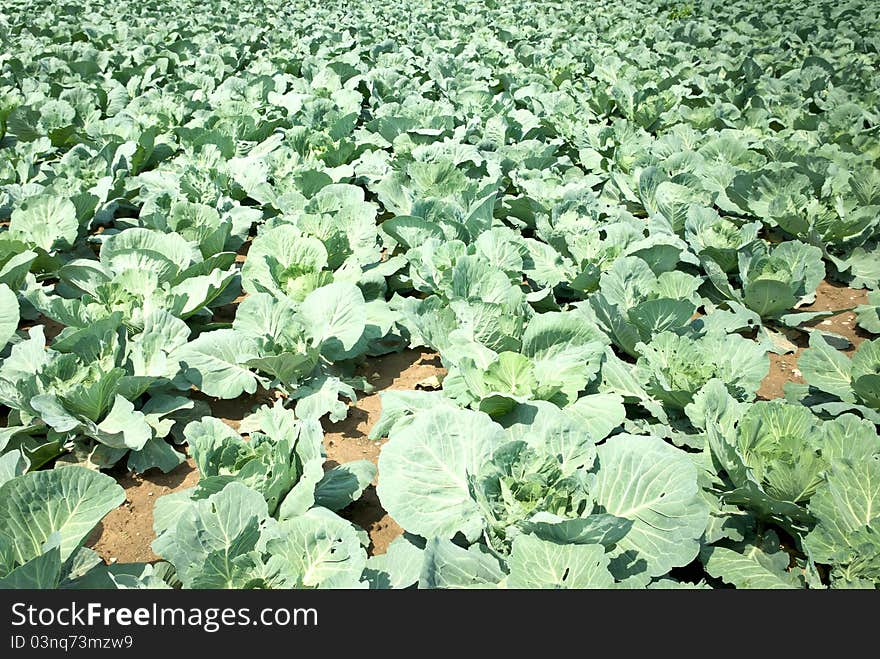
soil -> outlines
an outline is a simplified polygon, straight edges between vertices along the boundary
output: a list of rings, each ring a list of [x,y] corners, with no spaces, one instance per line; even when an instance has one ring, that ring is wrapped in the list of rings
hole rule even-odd
[[[328,466],[367,458],[376,464],[383,440],[373,441],[368,439],[369,432],[381,414],[380,392],[387,390],[412,390],[422,381],[445,374],[437,355],[416,350],[407,350],[369,360],[365,375],[374,388],[374,392],[363,396],[350,406],[348,418],[338,423],[323,422]],[[152,469],[141,475],[121,474],[116,477],[126,494],[126,500],[120,507],[110,512],[92,533],[86,543],[108,562],[146,562],[159,560],[149,547],[153,539],[153,504],[158,497],[194,486],[198,480],[198,473],[191,458],[167,475]],[[375,489],[376,481],[367,489],[362,498],[341,512],[343,516],[367,531],[371,541],[369,552],[373,555],[384,553],[391,542],[403,532],[380,505]],[[213,414],[237,430],[241,420],[259,406],[272,403],[276,396],[276,392],[260,389],[255,394],[230,400],[213,399],[195,391],[193,397],[208,402]]]
[[[86,546],[92,547],[107,563],[151,562],[160,559],[150,550],[150,545],[155,536],[153,529],[153,505],[158,497],[194,486],[198,480],[198,473],[193,459],[189,459],[171,472],[164,474],[156,468],[139,475],[130,473],[118,476],[117,480],[125,491],[126,499],[122,505],[110,512],[92,532],[86,542]]]
[[[445,374],[438,356],[433,353],[407,350],[370,360],[367,372],[363,373],[374,388],[373,393],[361,397],[355,404],[351,405],[346,419],[337,423],[324,422],[325,435],[324,440],[328,461],[339,464],[355,460],[368,459],[377,464],[381,447],[386,438],[373,441],[367,436],[381,414],[380,392],[388,390],[412,390],[422,382]],[[369,550],[372,556],[385,553],[389,544],[403,532],[402,528],[383,510],[376,494],[377,478],[361,498],[346,509],[341,514],[368,532],[371,542]]]
[[[20,330],[26,331],[38,325],[44,325],[43,331],[49,345],[58,336],[65,326],[41,314],[35,320],[23,323],[19,327]]]
[[[771,368],[758,391],[758,398],[767,400],[784,396],[784,384],[789,381],[803,383],[803,379],[797,367],[797,359],[808,346],[809,336],[804,332],[793,330],[787,336],[796,346],[795,352],[784,355],[770,354]],[[867,291],[850,289],[842,285],[823,281],[817,289],[815,302],[811,305],[803,307],[797,311],[826,311],[851,308],[867,302]],[[856,326],[856,316],[851,310],[817,322],[813,326],[824,331],[832,332],[845,337],[852,343],[851,347],[843,352],[849,356],[865,338],[870,338],[869,334]]]

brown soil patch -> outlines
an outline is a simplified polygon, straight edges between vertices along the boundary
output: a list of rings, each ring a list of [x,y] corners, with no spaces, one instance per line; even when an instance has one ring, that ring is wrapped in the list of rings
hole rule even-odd
[[[867,289],[852,289],[839,284],[828,283],[823,281],[818,287],[816,301],[813,305],[804,308],[805,311],[812,311],[831,310],[855,307],[859,305],[867,304]],[[856,316],[854,312],[849,311],[833,316],[826,320],[818,322],[815,326],[844,336],[852,342],[853,347],[843,352],[850,354],[864,340],[872,337],[856,325]]]
[[[797,359],[808,346],[808,335],[793,329],[787,336],[797,347],[795,352],[785,355],[770,354],[771,367],[769,372],[758,391],[758,398],[768,400],[784,396],[784,386],[787,381],[804,383],[797,366]],[[867,302],[867,291],[851,289],[844,286],[823,281],[816,290],[816,302],[798,311],[824,311],[850,308]],[[850,349],[842,351],[849,356],[865,338],[871,338],[868,334],[856,326],[856,316],[851,310],[814,323],[814,327],[846,337],[853,344]]]
[[[784,397],[784,384],[789,381],[803,383],[796,365],[797,358],[803,348],[798,348],[798,353],[785,355],[770,354],[770,369],[768,374],[762,382],[757,393],[758,399],[767,400]]]
[[[19,326],[20,331],[25,332],[38,325],[43,325],[43,333],[46,338],[47,344],[50,344],[66,326],[40,314],[35,320],[23,322]]]
[[[200,477],[191,458],[167,475],[153,469],[141,475],[125,474],[116,477],[126,492],[126,502],[109,513],[92,533],[86,543],[108,562],[145,562],[159,560],[149,547],[153,539],[153,504],[158,497],[194,486]],[[373,442],[367,436],[381,413],[379,392],[387,389],[412,390],[421,381],[444,372],[437,356],[414,349],[369,360],[364,373],[375,389],[373,393],[361,397],[349,408],[349,417],[338,423],[325,422],[325,447],[330,465],[363,459],[377,462],[382,440]],[[402,533],[402,529],[389,517],[379,503],[374,483],[359,500],[340,513],[367,531],[371,539],[370,554],[383,554],[391,542]],[[213,414],[237,430],[242,419],[262,404],[272,404],[277,393],[260,388],[255,394],[230,400],[215,399],[193,391],[193,397],[208,402]]]
[[[247,294],[241,294],[230,303],[215,308],[213,313],[212,322],[219,323],[227,323],[231,324],[235,319],[238,306],[245,298]]]
[[[153,507],[156,499],[164,495],[194,486],[198,482],[199,474],[193,461],[189,459],[165,475],[157,469],[150,470],[140,475],[130,473],[117,477],[117,481],[125,489],[126,501],[108,514],[90,535],[85,544],[97,552],[106,563],[150,562],[160,559],[151,550],[150,545],[155,537],[153,530]]]
[[[374,388],[374,392],[363,396],[354,404],[350,406],[347,418],[337,423],[323,422],[325,433],[324,441],[329,461],[339,464],[355,460],[367,459],[377,463],[381,447],[386,440],[371,441],[368,436],[373,426],[381,415],[381,403],[379,392],[387,390],[413,390],[423,380],[445,374],[438,356],[432,353],[409,349],[401,352],[372,359],[367,363],[363,373]],[[378,478],[361,498],[346,509],[341,514],[368,532],[371,541],[370,554],[376,555],[385,553],[390,542],[403,533],[403,529],[382,509],[375,490]]]

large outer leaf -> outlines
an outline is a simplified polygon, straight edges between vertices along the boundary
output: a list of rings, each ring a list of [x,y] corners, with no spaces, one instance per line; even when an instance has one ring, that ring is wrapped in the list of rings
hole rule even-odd
[[[114,448],[125,448],[137,451],[142,449],[152,437],[152,430],[147,422],[143,413],[139,411],[135,411],[132,403],[121,396],[117,395],[113,407],[101,423],[97,425],[93,432],[88,433],[102,443]]]
[[[880,409],[880,338],[870,341],[865,341],[861,343],[852,358],[852,375],[854,392],[871,407]]]
[[[495,588],[504,576],[498,559],[487,552],[482,545],[476,544],[467,549],[458,546],[448,539],[438,538],[430,538],[426,544],[419,580],[419,588]]]
[[[397,538],[388,545],[386,553],[373,556],[368,559],[364,577],[368,579],[371,589],[408,588],[418,582],[423,562],[424,551],[415,545],[404,535]]]
[[[0,284],[0,352],[14,335],[18,325],[19,319],[19,307],[17,296],[4,284]]]
[[[278,531],[283,537],[269,541],[266,549],[272,555],[269,564],[273,569],[277,568],[283,577],[290,579],[297,587],[338,588],[354,588],[361,585],[361,577],[367,562],[367,555],[361,544],[355,528],[346,520],[323,508],[313,508],[303,515],[282,523]]]
[[[101,246],[101,264],[111,265],[111,269],[119,271],[114,262],[125,263],[127,258],[136,257],[161,268],[160,281],[173,272],[184,270],[192,261],[201,259],[198,249],[179,234],[172,232],[165,233],[137,227],[109,236]]]
[[[142,473],[152,468],[158,468],[164,473],[170,472],[185,460],[186,456],[172,447],[164,438],[153,437],[139,450],[134,450],[129,453],[127,464],[127,468],[137,473]]]
[[[753,341],[745,339],[738,334],[730,334],[718,340],[717,349],[723,356],[718,356],[720,376],[732,390],[740,389],[744,393],[744,398],[751,400],[769,371],[770,361],[764,348],[759,344]]]
[[[0,455],[0,486],[16,477],[20,476],[27,472],[30,463],[21,450],[10,450]]]
[[[566,518],[544,511],[536,514],[523,525],[523,530],[543,539],[562,544],[598,544],[608,548],[612,547],[629,532],[633,524],[631,520],[603,513],[593,513],[585,517],[571,518]]]
[[[801,371],[805,380],[812,386],[837,396],[843,400],[852,402],[854,399],[851,388],[851,364],[848,358],[828,344],[819,332],[812,332],[810,338],[810,348],[802,353],[798,360],[798,367]]]
[[[31,250],[24,250],[17,253],[0,266],[0,283],[5,284],[14,290],[18,290],[24,282],[30,270],[31,265],[37,257],[37,253]],[[19,243],[21,249],[25,246]],[[2,255],[0,255],[0,262],[2,262]],[[0,251],[3,246],[0,242]]]
[[[407,248],[417,247],[430,238],[444,239],[444,235],[441,229],[435,224],[421,217],[402,215],[398,215],[383,222],[379,228]]]
[[[582,396],[565,409],[565,413],[579,424],[598,442],[609,434],[626,419],[626,412],[622,397],[616,394],[601,393]]]
[[[867,297],[867,303],[856,308],[857,320],[857,324],[869,332],[876,335],[880,333],[880,291],[871,291]]]
[[[8,481],[0,489],[0,540],[10,541],[16,563],[22,564],[43,553],[43,544],[56,532],[60,535],[61,560],[65,561],[83,541],[96,524],[109,512],[124,501],[124,491],[112,478],[85,468],[73,466],[53,470],[33,472]]]
[[[697,307],[691,301],[682,299],[659,298],[645,301],[631,308],[628,314],[630,322],[637,328],[642,339],[646,341],[656,334],[667,330],[676,329],[686,325]]]
[[[792,285],[772,279],[760,279],[747,283],[744,289],[744,300],[747,306],[763,317],[767,317],[777,315],[794,306],[797,302],[797,298],[792,291]]]
[[[97,293],[98,286],[112,281],[113,273],[109,268],[98,262],[88,259],[75,259],[64,265],[58,272],[58,276],[61,281],[75,288],[93,295]]]
[[[508,563],[510,573],[507,583],[511,588],[543,588],[560,589],[609,588],[613,586],[614,580],[608,569],[609,559],[603,546],[594,544],[562,545],[547,541],[528,535],[521,535],[514,541]]]
[[[880,250],[875,243],[873,249],[866,249],[862,247],[856,247],[845,261],[847,265],[852,278],[849,285],[854,288],[867,287],[876,289],[880,283]]]
[[[784,551],[778,550],[772,554],[764,551],[758,546],[748,545],[742,553],[723,547],[707,547],[702,556],[703,562],[709,574],[739,588],[768,589],[795,589],[803,587],[794,574],[787,572],[790,557]]]
[[[699,496],[696,467],[687,454],[655,437],[617,435],[598,448],[599,466],[594,491],[597,501],[611,514],[633,520],[633,527],[617,545],[622,552],[632,552],[636,556],[626,558],[639,573],[642,562],[649,576],[660,576],[677,566],[685,565],[695,558],[699,549],[698,539],[708,524],[708,506]]]
[[[357,460],[342,464],[326,472],[321,481],[316,485],[314,496],[316,504],[335,511],[340,510],[359,498],[365,489],[376,476],[376,466],[368,460]]]
[[[363,295],[358,287],[353,284],[342,282],[338,282],[317,289],[308,295],[302,304],[301,311],[303,321],[317,345],[321,346],[323,353],[330,359],[342,358],[357,342],[363,333],[366,323],[366,307]]]
[[[637,328],[629,322],[627,313],[618,305],[610,304],[601,293],[590,297],[590,302],[597,318],[618,346],[631,355],[636,354],[635,346],[641,338]]]
[[[309,380],[308,384],[300,387],[296,390],[293,397],[298,400],[296,407],[296,413],[299,418],[317,420],[325,415],[329,415],[329,421],[334,422],[340,421],[348,415],[349,407],[340,397],[349,398],[353,403],[356,399],[356,393],[353,387],[336,376],[318,376]]]
[[[154,522],[155,531],[162,533],[152,544],[153,550],[174,565],[185,587],[190,587],[199,581],[203,587],[226,587],[232,580],[241,578],[240,570],[235,570],[231,563],[253,549],[260,536],[259,526],[268,516],[267,504],[259,493],[238,482],[233,482],[206,499],[181,502],[170,527],[165,529],[159,516]]]
[[[449,409],[457,409],[454,403],[438,391],[422,391],[418,390],[410,391],[403,390],[399,391],[390,389],[379,393],[381,404],[381,415],[370,431],[369,438],[374,440],[386,437],[397,423],[404,425],[412,419],[414,414],[422,413],[430,409],[441,407]]]
[[[857,463],[864,460],[869,460],[876,455],[880,455],[880,437],[877,432],[877,427],[868,420],[860,418],[852,414],[844,414],[834,419],[824,422],[822,426],[823,434],[821,446],[822,457],[830,462],[835,459],[847,459]]]
[[[61,576],[62,564],[58,547],[53,547],[44,553],[35,557],[26,563],[14,569],[0,580],[0,589],[57,589]]]
[[[234,268],[223,269],[217,268],[203,275],[195,275],[189,272],[183,273],[180,277],[181,281],[174,286],[171,292],[175,295],[182,297],[185,301],[179,313],[181,318],[188,318],[197,312],[206,307],[219,297],[230,284],[237,274]],[[204,262],[196,265],[206,270],[212,262]],[[219,257],[212,257],[213,260],[219,260]]]
[[[68,199],[48,194],[28,199],[22,206],[12,212],[9,227],[10,235],[23,241],[41,248],[47,252],[57,248],[65,248],[71,246],[76,239],[79,228],[74,204]]]
[[[435,409],[415,416],[409,424],[394,428],[389,441],[382,449],[379,460],[380,481],[377,489],[382,505],[396,521],[409,531],[426,537],[437,536],[450,538],[460,531],[470,538],[476,538],[483,529],[483,518],[470,493],[468,475],[477,473],[494,449],[504,441],[503,430],[485,414],[466,410]]]
[[[243,363],[256,356],[256,346],[250,337],[230,329],[223,329],[203,334],[171,355],[184,366],[185,377],[207,395],[227,399],[234,398],[244,393],[253,394],[257,387],[257,378]]]

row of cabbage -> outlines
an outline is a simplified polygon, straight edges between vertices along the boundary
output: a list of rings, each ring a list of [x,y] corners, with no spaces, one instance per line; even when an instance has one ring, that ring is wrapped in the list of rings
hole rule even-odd
[[[880,583],[880,339],[865,339],[855,348],[820,323],[834,312],[807,310],[822,279],[872,290],[856,311],[862,335],[880,334],[880,149],[878,8],[869,2],[661,2],[394,3],[207,3],[121,2],[83,6],[11,1],[0,23],[0,202],[0,402],[7,412],[0,439],[0,584],[13,587],[658,587],[682,585],[756,587],[873,587]],[[438,352],[447,371],[439,391],[385,392],[373,438],[389,437],[379,459],[379,500],[406,532],[381,556],[368,556],[366,534],[339,515],[377,476],[367,460],[325,468],[320,419],[343,420],[359,392],[371,391],[362,368],[373,357],[419,345]],[[98,521],[125,498],[103,468],[171,471],[183,461],[184,442],[201,471],[197,487],[158,499],[154,513],[158,564],[106,565],[83,543]],[[787,383],[784,400],[755,401],[772,353],[789,353],[808,340],[797,364],[806,384]],[[236,432],[210,415],[209,399],[237,399],[262,389],[275,391],[277,403],[254,411]]]

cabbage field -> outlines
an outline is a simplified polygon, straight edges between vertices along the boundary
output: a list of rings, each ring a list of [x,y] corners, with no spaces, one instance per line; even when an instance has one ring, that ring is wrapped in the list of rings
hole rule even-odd
[[[880,6],[875,0],[452,0],[309,2],[301,0],[6,0],[0,10],[0,582],[3,588],[878,588],[880,581]],[[139,561],[102,549],[124,535]]]

